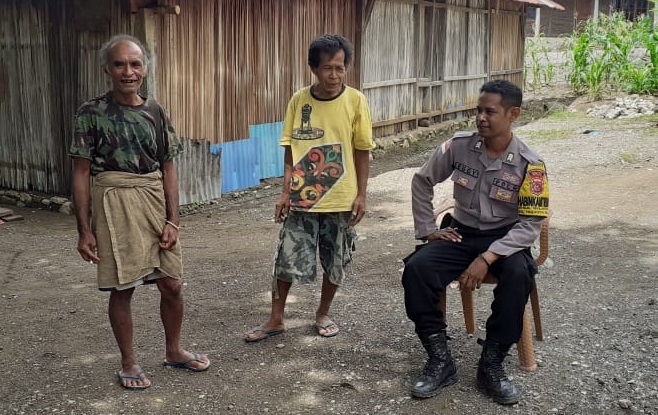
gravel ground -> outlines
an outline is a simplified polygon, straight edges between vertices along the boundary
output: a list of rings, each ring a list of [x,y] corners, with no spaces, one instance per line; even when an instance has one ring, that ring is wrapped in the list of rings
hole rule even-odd
[[[515,132],[545,157],[551,179],[552,207],[551,256],[538,277],[544,324],[548,324],[546,341],[535,343],[540,369],[532,374],[517,371],[515,351],[508,360],[508,369],[523,392],[525,401],[511,409],[489,408],[485,412],[465,396],[470,389],[458,386],[459,393],[449,399],[446,408],[461,413],[471,409],[479,413],[557,413],[561,414],[658,413],[658,326],[657,322],[658,274],[658,222],[654,210],[658,203],[655,181],[658,177],[658,134],[655,116],[644,117],[636,122],[627,120],[602,120],[584,116],[584,109],[601,103],[580,99],[546,118],[520,126]],[[379,208],[395,212],[379,213],[380,217],[396,216],[399,227],[413,227],[409,206],[411,196],[408,187],[415,167],[380,174],[370,182],[371,195],[385,195],[388,202],[376,204]],[[477,349],[473,340],[460,331],[461,316],[448,316],[453,323],[453,348],[459,363],[474,366]],[[492,297],[490,291],[480,291],[477,303],[482,326]],[[439,202],[450,196],[450,184],[437,185],[435,202]]]
[[[209,371],[195,374],[162,368],[163,349],[162,330],[158,316],[158,295],[151,286],[136,291],[133,307],[136,322],[135,343],[142,364],[154,386],[137,393],[122,390],[115,382],[119,358],[106,315],[107,296],[95,290],[94,269],[77,256],[74,218],[57,213],[15,208],[26,220],[0,225],[0,303],[4,314],[0,322],[0,413],[5,414],[152,414],[449,414],[658,414],[658,216],[654,213],[658,202],[658,115],[630,120],[603,120],[584,117],[586,107],[601,104],[577,100],[565,111],[521,125],[516,131],[545,157],[551,181],[551,254],[537,278],[546,339],[534,344],[540,367],[536,372],[520,371],[515,349],[506,360],[506,369],[523,394],[520,404],[509,407],[498,406],[475,389],[475,369],[481,348],[477,343],[491,302],[491,287],[484,287],[476,293],[477,332],[474,337],[465,334],[457,291],[449,291],[447,319],[460,380],[433,399],[411,399],[408,391],[426,357],[404,312],[401,283],[401,261],[414,247],[408,192],[411,174],[427,157],[437,142],[417,142],[408,148],[393,150],[373,161],[367,216],[358,228],[360,236],[351,275],[339,292],[331,312],[342,331],[338,337],[319,339],[311,326],[319,297],[319,284],[293,287],[286,312],[287,333],[259,344],[244,344],[243,331],[263,321],[268,312],[271,260],[279,229],[270,218],[279,188],[276,180],[239,195],[228,196],[182,219],[181,237],[184,249],[186,314],[182,344],[189,349],[209,353],[213,363]],[[443,185],[437,188],[438,199],[448,196],[451,191]],[[555,93],[546,105],[554,108],[562,97]],[[601,134],[583,134],[587,130],[597,130]]]

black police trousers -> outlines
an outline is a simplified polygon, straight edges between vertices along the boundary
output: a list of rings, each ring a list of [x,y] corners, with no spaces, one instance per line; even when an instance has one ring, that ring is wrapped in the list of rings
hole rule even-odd
[[[510,227],[484,231],[464,226],[453,219],[452,227],[456,227],[462,238],[461,243],[442,240],[431,241],[421,246],[417,251],[406,258],[402,281],[404,289],[406,314],[415,324],[415,332],[422,339],[446,329],[444,317],[438,307],[439,295],[450,283],[458,278],[461,274],[480,253],[485,252],[492,243],[506,234]],[[506,257],[502,257],[493,263],[488,271],[498,278],[498,283],[493,291],[494,299],[491,305],[492,312],[486,323],[487,339],[506,345],[518,342],[522,331],[524,311],[537,269],[529,248]]]

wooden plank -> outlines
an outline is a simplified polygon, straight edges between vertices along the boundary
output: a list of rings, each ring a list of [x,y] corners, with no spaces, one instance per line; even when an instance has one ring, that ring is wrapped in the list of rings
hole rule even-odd
[[[9,215],[11,216],[6,216],[2,218],[3,221],[8,222],[16,221],[25,219],[20,215]]]
[[[457,75],[445,76],[443,80],[445,81],[443,82],[454,81],[471,80],[488,78],[487,77],[487,73],[482,73],[484,74],[461,75]]]
[[[0,218],[2,218],[13,215],[13,211],[12,210],[0,207]]]
[[[421,80],[419,84],[419,87],[428,87],[439,86],[444,84],[444,82],[440,80],[432,81],[425,81]]]
[[[519,68],[517,69],[512,69],[495,71],[491,71],[490,75],[492,76],[503,75],[519,73],[522,73],[524,69],[523,68]]]
[[[382,127],[410,121],[418,119],[416,115],[408,115],[406,116],[400,117],[393,119],[375,122],[372,123],[373,128]]]
[[[371,89],[389,86],[403,85],[416,83],[416,78],[405,78],[403,79],[395,79],[383,81],[379,81],[364,83],[362,89]]]
[[[475,106],[459,106],[461,107],[456,107],[448,109],[442,109],[418,114],[418,118],[423,118],[434,117],[440,115],[448,114],[456,112],[465,111],[475,109]]]
[[[373,122],[373,128],[382,127],[401,123],[411,121],[417,119],[432,117],[436,116],[475,109],[475,105],[467,105],[465,106],[455,107],[447,109],[436,110],[429,112],[420,113],[416,115],[408,115],[392,119],[375,122]]]

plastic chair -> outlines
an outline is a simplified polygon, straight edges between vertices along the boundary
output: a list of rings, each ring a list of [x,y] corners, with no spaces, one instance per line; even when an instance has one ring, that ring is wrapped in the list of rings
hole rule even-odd
[[[532,331],[528,309],[526,308],[524,315],[524,322],[521,337],[517,345],[520,366],[523,370],[530,371],[536,371],[537,367],[532,336]],[[473,334],[475,331],[475,325],[474,302],[473,291],[465,291],[460,291],[462,299],[462,304],[466,329],[468,334]],[[530,295],[530,300],[532,312],[534,320],[536,338],[541,342],[544,338],[543,329],[541,321],[539,298],[536,283],[534,280],[533,285]],[[548,257],[549,247],[549,223],[551,212],[549,216],[543,221],[539,238],[539,254],[535,261],[538,266],[542,265]],[[440,224],[440,228],[449,226],[452,212],[454,206],[446,206],[435,212],[435,216]],[[446,313],[446,291],[445,289],[440,293],[439,303],[439,307],[445,319]],[[482,282],[488,284],[496,284],[498,279],[489,273]]]

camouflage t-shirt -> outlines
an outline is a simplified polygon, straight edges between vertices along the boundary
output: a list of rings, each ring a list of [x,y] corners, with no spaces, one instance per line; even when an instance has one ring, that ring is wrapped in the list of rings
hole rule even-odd
[[[111,91],[104,95],[83,103],[76,113],[74,137],[69,152],[69,156],[85,158],[91,160],[91,174],[95,175],[105,171],[120,171],[139,174],[150,173],[159,169],[161,164],[158,158],[158,140],[156,140],[157,123],[163,122],[162,127],[164,146],[162,161],[170,161],[182,151],[182,145],[169,119],[156,102],[148,101],[139,106],[127,106],[119,104],[112,96]],[[162,118],[161,122],[154,117]]]

